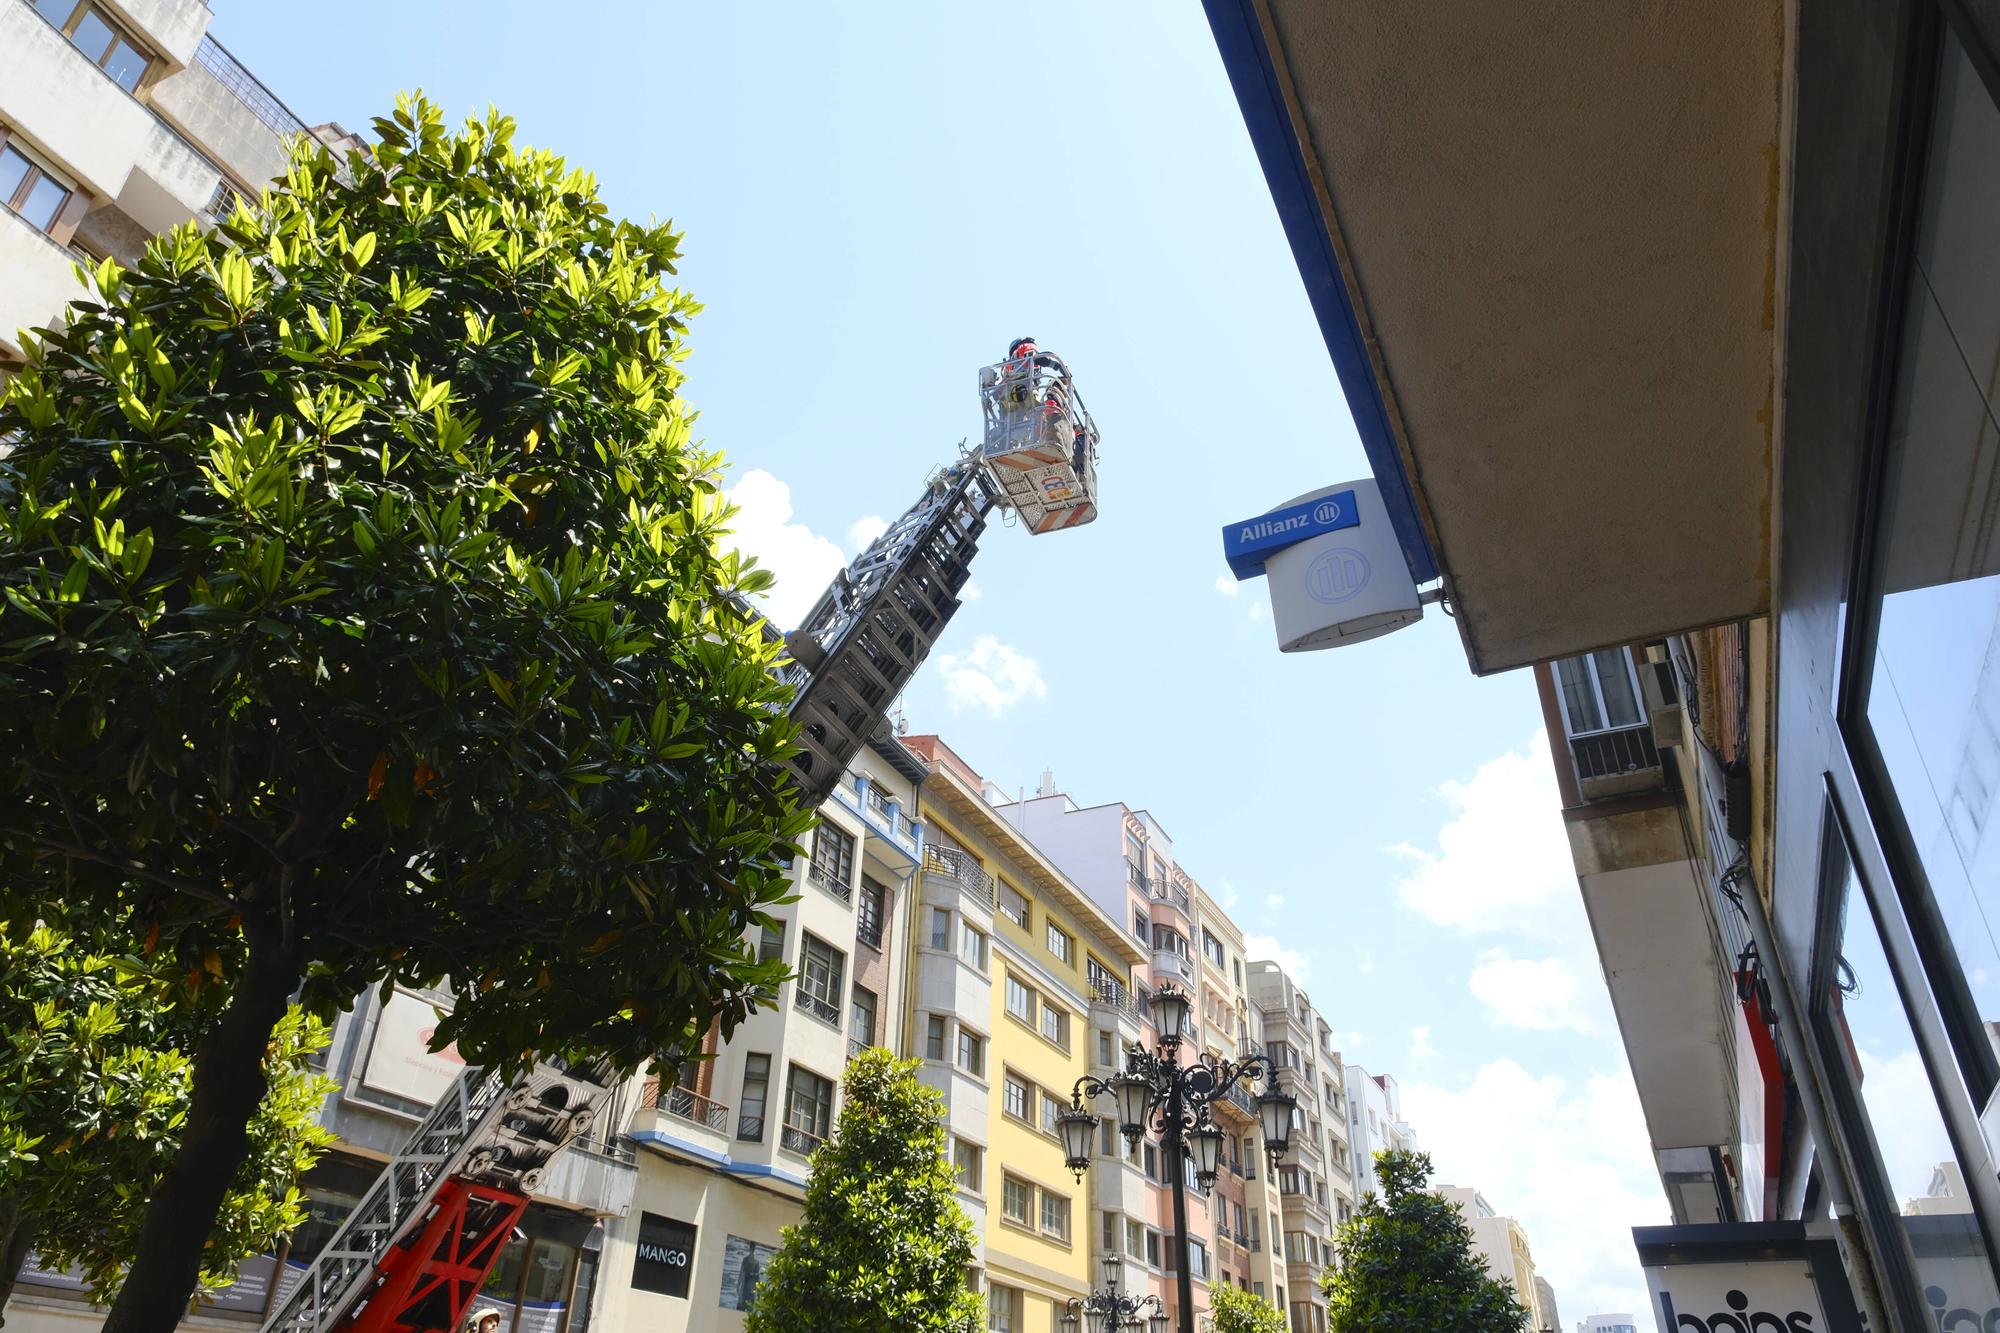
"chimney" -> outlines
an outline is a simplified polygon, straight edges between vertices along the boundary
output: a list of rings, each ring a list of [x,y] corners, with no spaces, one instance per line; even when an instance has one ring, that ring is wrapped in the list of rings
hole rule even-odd
[[[1052,797],[1057,794],[1053,776],[1052,769],[1045,768],[1043,772],[1038,790],[1039,797],[1044,798]]]

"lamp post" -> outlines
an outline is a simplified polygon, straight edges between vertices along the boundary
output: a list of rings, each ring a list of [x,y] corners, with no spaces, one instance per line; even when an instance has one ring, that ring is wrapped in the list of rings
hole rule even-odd
[[[1202,1189],[1212,1187],[1220,1165],[1223,1134],[1210,1117],[1210,1104],[1244,1079],[1263,1079],[1264,1091],[1257,1097],[1258,1115],[1272,1171],[1287,1152],[1296,1098],[1280,1089],[1276,1064],[1262,1054],[1238,1062],[1204,1056],[1189,1064],[1180,1063],[1179,1050],[1188,1030],[1192,1007],[1188,994],[1169,982],[1153,995],[1152,1006],[1159,1042],[1156,1052],[1148,1052],[1136,1042],[1127,1052],[1125,1069],[1104,1080],[1088,1074],[1076,1082],[1071,1108],[1057,1117],[1069,1167],[1080,1182],[1087,1170],[1100,1116],[1086,1108],[1085,1101],[1108,1095],[1115,1104],[1119,1127],[1129,1147],[1150,1131],[1159,1137],[1171,1179],[1178,1267],[1178,1320],[1180,1333],[1194,1333],[1191,1272],[1189,1264],[1184,1161],[1191,1161]],[[1154,1326],[1156,1333],[1165,1333],[1163,1311]]]
[[[1128,1330],[1146,1329],[1150,1333],[1166,1333],[1168,1318],[1165,1308],[1156,1295],[1133,1297],[1118,1290],[1123,1261],[1119,1255],[1107,1254],[1101,1258],[1106,1286],[1084,1297],[1068,1300],[1060,1323],[1061,1333],[1124,1333]]]

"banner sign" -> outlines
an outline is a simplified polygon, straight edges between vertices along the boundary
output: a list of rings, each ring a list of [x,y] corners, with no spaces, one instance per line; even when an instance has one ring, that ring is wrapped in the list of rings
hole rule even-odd
[[[1803,1225],[1792,1221],[1635,1228],[1633,1233],[1661,1333],[1718,1333],[1718,1329],[1752,1333],[1864,1333],[1832,1237],[1809,1235]]]

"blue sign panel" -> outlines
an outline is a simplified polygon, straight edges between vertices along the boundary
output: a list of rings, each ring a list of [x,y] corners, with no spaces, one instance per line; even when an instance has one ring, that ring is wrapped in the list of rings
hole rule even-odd
[[[1227,526],[1223,530],[1225,559],[1238,580],[1263,575],[1265,559],[1280,549],[1326,533],[1359,525],[1359,515],[1354,490],[1348,488]]]

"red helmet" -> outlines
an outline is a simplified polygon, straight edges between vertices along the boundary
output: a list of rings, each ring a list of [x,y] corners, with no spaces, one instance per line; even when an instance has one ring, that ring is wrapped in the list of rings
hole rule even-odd
[[[1008,355],[1010,359],[1026,354],[1032,353],[1037,350],[1035,340],[1031,337],[1022,337],[1014,340],[1010,345]]]

